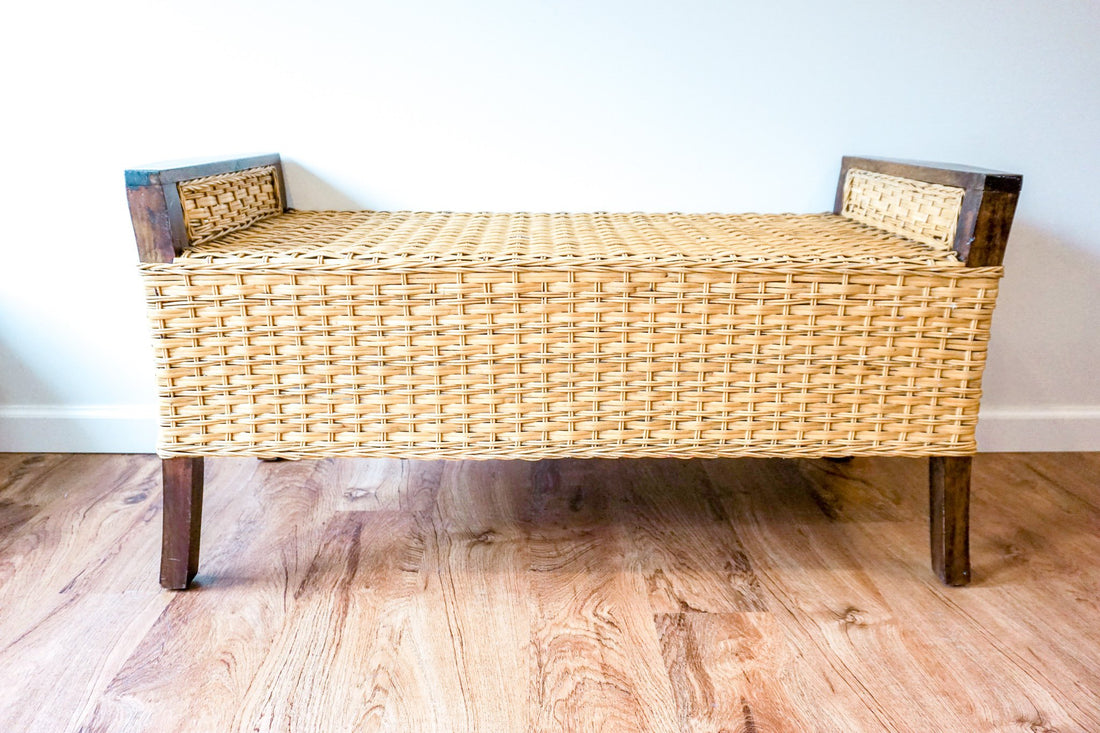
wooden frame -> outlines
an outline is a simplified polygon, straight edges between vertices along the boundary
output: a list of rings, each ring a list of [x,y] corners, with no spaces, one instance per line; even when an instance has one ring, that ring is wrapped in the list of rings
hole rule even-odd
[[[171,263],[188,245],[177,184],[182,181],[263,166],[274,166],[280,191],[285,191],[281,161],[277,153],[229,159],[191,160],[126,171],[126,189],[140,261]],[[167,458],[162,462],[163,500],[163,527],[160,584],[167,589],[187,589],[198,570],[203,490],[204,458]]]
[[[844,183],[850,168],[965,189],[962,208],[953,248],[962,262],[973,267],[1001,265],[1022,181],[1022,176],[978,168],[950,164],[897,160],[882,158],[845,156],[842,161],[834,209],[834,213],[841,213],[844,201]]]
[[[151,167],[127,170],[125,174],[128,200],[138,246],[139,258],[142,262],[172,262],[176,255],[183,252],[188,243],[177,184],[192,179],[264,166],[274,166],[280,191],[285,191],[281,160],[279,154],[264,154],[239,158],[190,160],[164,164],[160,167]]]
[[[843,206],[845,180],[850,169],[862,170],[965,189],[962,208],[953,248],[960,260],[970,267],[1001,266],[1022,183],[1022,176],[977,168],[946,164],[846,156],[842,160],[834,213],[839,213]],[[969,552],[969,506],[972,457],[931,457],[929,464],[929,519],[932,568],[944,584],[959,586],[969,583],[971,575]]]
[[[1022,176],[962,166],[849,156],[843,158],[838,182],[835,213],[840,213],[844,202],[844,183],[850,168],[965,189],[953,248],[962,262],[973,267],[1001,265],[1021,185]],[[182,181],[263,166],[274,166],[280,191],[285,191],[280,157],[276,153],[223,160],[188,161],[126,171],[127,193],[141,262],[171,263],[188,245],[177,184]],[[970,579],[969,542],[969,496],[972,457],[931,457],[929,465],[930,540],[933,570],[948,585],[965,585]],[[203,485],[203,458],[166,458],[163,468],[164,486],[164,530],[161,583],[165,588],[186,589],[197,571]]]

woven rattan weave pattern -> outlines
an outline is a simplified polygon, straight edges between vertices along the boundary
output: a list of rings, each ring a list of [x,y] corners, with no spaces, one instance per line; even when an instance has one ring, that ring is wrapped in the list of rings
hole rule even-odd
[[[864,170],[851,169],[845,177],[843,215],[882,230],[948,251],[952,249],[961,209],[964,192],[961,188],[923,182]]]
[[[834,214],[796,215],[727,214],[567,213],[309,212],[287,213],[188,250],[182,257],[209,263],[257,264],[301,266],[307,262],[327,263],[352,262],[361,267],[491,265],[591,267],[626,265],[705,265],[767,263],[840,264],[869,263],[922,266],[958,264],[952,252],[922,245]]]
[[[142,265],[155,338],[162,409],[161,455],[364,456],[507,458],[670,456],[961,455],[973,454],[981,375],[1000,268],[966,268],[943,252],[837,217],[607,214],[603,215],[300,213],[271,218],[194,250],[173,263]]]
[[[177,186],[183,211],[183,218],[189,242],[193,244],[209,241],[226,233],[242,229],[261,219],[281,213],[283,206],[276,171],[272,165],[244,171],[205,177],[182,182]]]

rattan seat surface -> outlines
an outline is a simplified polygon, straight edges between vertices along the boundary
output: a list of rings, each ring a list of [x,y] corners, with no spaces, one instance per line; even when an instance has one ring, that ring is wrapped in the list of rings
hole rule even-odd
[[[297,266],[354,264],[358,267],[507,266],[590,267],[613,266],[718,266],[730,264],[802,264],[882,267],[962,267],[951,250],[927,245],[833,214],[534,213],[371,211],[291,211],[258,221],[247,228],[192,247],[177,261],[214,266],[221,264],[291,267]]]

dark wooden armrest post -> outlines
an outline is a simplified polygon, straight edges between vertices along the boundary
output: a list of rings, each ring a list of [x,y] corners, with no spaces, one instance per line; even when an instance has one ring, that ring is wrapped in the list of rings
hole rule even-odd
[[[140,262],[169,263],[189,245],[177,185],[183,181],[264,166],[274,166],[280,190],[284,190],[280,157],[276,153],[225,160],[190,161],[126,171],[126,188]],[[162,460],[163,504],[162,514],[163,524],[160,582],[164,588],[182,590],[189,586],[198,570],[203,490],[204,459],[200,457],[181,457]]]
[[[1020,175],[957,165],[847,156],[842,159],[834,213],[841,213],[844,202],[844,183],[850,168],[965,189],[953,248],[962,262],[971,267],[1001,266],[1022,183]],[[971,572],[969,554],[969,508],[972,456],[933,456],[929,465],[929,507],[932,568],[944,584],[956,586],[966,585],[970,580]]]

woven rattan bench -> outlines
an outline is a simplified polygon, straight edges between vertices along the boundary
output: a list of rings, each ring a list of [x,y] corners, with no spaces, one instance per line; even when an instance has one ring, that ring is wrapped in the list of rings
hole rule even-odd
[[[286,210],[280,158],[269,155],[126,171],[127,185],[155,344],[161,420],[158,454],[163,458],[164,524],[161,585],[185,589],[197,571],[204,456],[311,458],[338,456],[472,459],[586,457],[838,457],[878,455],[930,457],[932,566],[945,584],[969,582],[968,518],[970,467],[990,322],[1021,177],[977,169],[861,158],[843,159],[834,213],[805,215],[321,212]]]

